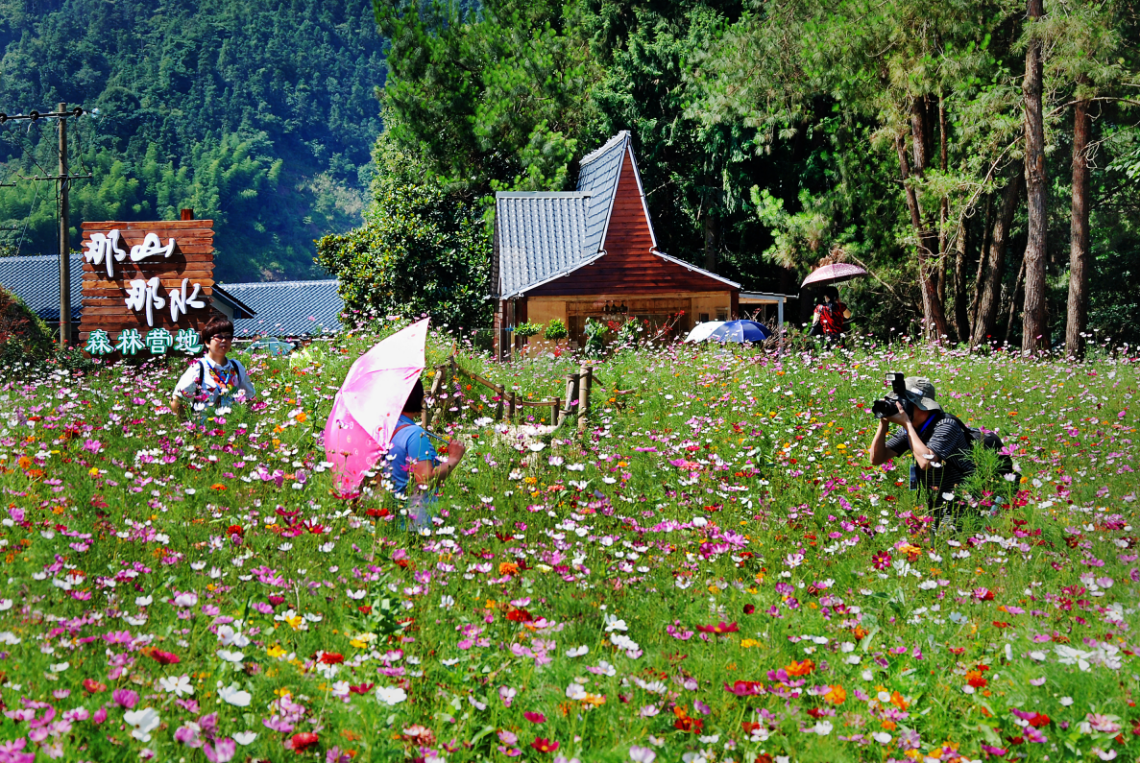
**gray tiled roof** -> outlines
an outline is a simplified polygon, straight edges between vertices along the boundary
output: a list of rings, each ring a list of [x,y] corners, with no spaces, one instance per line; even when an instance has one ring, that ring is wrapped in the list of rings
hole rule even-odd
[[[591,197],[586,223],[585,240],[586,248],[591,252],[597,252],[602,248],[606,229],[617,187],[623,160],[630,144],[630,132],[622,131],[604,145],[581,160],[578,187],[579,193],[589,193]]]
[[[497,298],[508,297],[570,272],[599,257],[624,158],[630,143],[629,131],[621,131],[603,146],[582,159],[577,193],[544,192],[496,193],[496,270],[493,276]]]
[[[46,322],[59,322],[59,255],[37,255],[32,256],[0,257],[0,284],[19,297]],[[82,301],[81,293],[82,265],[81,255],[73,253],[70,259],[70,296],[73,323],[79,320]]]
[[[575,269],[598,250],[590,251],[584,244],[587,213],[591,200],[587,194],[577,193],[517,192],[496,194],[496,232],[498,253],[497,294],[507,296]]]
[[[235,320],[235,334],[239,337],[268,336],[301,336],[316,333],[318,328],[325,333],[336,333],[340,328],[339,314],[344,310],[343,300],[337,291],[338,280],[327,280],[220,284],[224,290],[256,311],[256,317]]]

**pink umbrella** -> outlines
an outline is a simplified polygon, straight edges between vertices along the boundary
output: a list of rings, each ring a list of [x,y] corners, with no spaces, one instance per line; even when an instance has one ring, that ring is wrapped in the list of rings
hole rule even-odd
[[[868,274],[866,270],[859,266],[846,263],[837,263],[818,268],[810,274],[801,284],[801,288],[813,285],[835,284]]]
[[[351,494],[357,491],[365,473],[374,467],[389,447],[398,419],[412,387],[425,367],[425,349],[428,319],[424,319],[401,330],[376,345],[353,364],[336,396],[324,432],[326,460],[332,463],[332,469],[337,488],[343,494]]]

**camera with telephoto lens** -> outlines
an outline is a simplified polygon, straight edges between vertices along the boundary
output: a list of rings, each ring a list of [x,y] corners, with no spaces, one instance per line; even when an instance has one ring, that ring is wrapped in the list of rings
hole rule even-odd
[[[887,374],[886,380],[891,383],[893,397],[887,397],[873,402],[871,410],[877,420],[895,415],[899,411],[896,404],[900,402],[908,417],[913,418],[914,412],[914,405],[907,397],[907,392],[904,374],[896,372]]]

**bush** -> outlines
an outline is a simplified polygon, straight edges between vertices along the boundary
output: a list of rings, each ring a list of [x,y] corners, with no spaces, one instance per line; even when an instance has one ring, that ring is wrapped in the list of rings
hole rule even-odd
[[[547,340],[557,341],[567,338],[569,334],[566,324],[560,318],[552,318],[546,328],[544,334]]]
[[[8,368],[18,364],[41,361],[51,356],[54,351],[55,336],[46,324],[18,297],[0,286],[0,368]]]
[[[517,337],[528,338],[542,333],[543,328],[540,324],[528,322],[517,325],[514,332]]]

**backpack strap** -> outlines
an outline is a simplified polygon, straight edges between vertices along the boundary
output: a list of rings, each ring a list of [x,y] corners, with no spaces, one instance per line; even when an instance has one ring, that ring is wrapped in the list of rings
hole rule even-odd
[[[205,358],[200,358],[198,361],[198,394],[202,394],[205,376],[205,366],[206,362]]]

